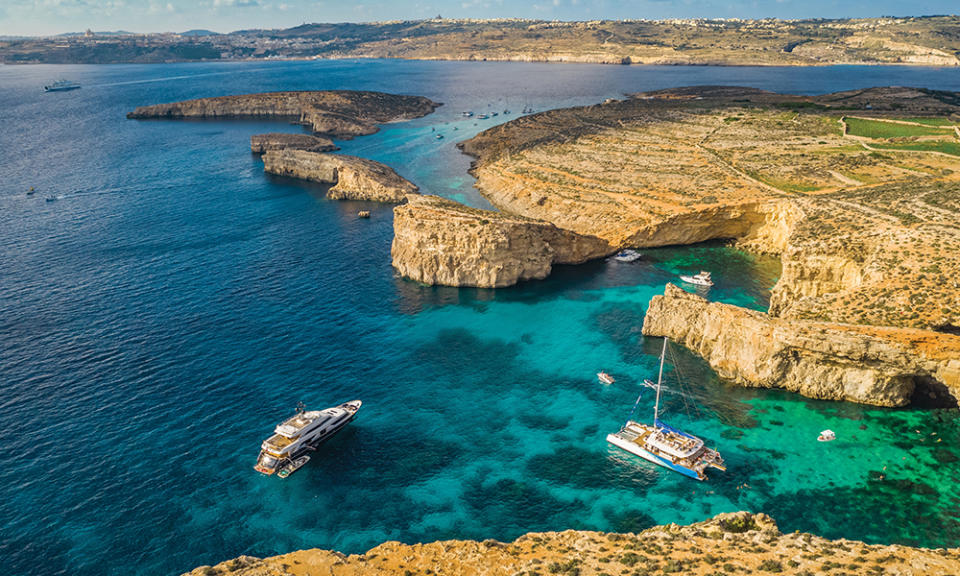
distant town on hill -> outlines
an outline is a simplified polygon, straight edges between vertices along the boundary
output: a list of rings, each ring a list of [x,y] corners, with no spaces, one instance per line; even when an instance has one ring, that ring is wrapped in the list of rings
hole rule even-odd
[[[140,63],[221,60],[343,58],[392,58],[411,59],[577,62],[618,64],[767,65],[892,64],[939,66],[960,66],[960,16],[930,16],[926,17],[825,20],[725,19],[646,20],[611,20],[572,22],[511,19],[473,20],[435,18],[429,20],[358,23],[305,24],[293,28],[272,30],[251,29],[222,34],[207,30],[192,30],[180,33],[90,32],[44,37],[0,39],[0,63]]]

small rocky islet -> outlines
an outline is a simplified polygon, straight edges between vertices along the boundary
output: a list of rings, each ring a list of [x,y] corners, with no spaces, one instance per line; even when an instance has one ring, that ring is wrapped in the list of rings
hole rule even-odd
[[[131,119],[198,119],[261,118],[292,121],[310,128],[313,134],[268,133],[251,136],[251,152],[263,155],[265,172],[333,185],[326,194],[328,198],[395,203],[403,201],[406,195],[416,193],[419,188],[398,175],[393,169],[381,163],[351,156],[325,153],[338,149],[331,138],[345,139],[376,133],[380,124],[422,117],[433,112],[440,105],[424,97],[361,91],[331,90],[327,91],[293,91],[224,96],[138,107],[126,116]]]

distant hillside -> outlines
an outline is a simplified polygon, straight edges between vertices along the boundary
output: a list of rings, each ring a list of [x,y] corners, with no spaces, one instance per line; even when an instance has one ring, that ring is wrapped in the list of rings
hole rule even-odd
[[[0,61],[8,63],[27,62],[123,62],[214,59],[307,58],[349,58],[362,57],[418,59],[544,61],[625,64],[762,65],[891,64],[942,66],[960,66],[960,16],[934,16],[930,17],[826,20],[700,20],[555,22],[510,19],[490,20],[454,20],[440,19],[357,24],[353,23],[306,24],[285,30],[242,30],[223,35],[196,29],[184,33],[126,37],[102,35],[20,39],[0,41]],[[97,50],[81,50],[77,47],[95,45]]]

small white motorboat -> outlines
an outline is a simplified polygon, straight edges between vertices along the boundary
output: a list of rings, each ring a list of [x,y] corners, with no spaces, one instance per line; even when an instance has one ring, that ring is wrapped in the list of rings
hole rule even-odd
[[[622,262],[633,262],[637,260],[643,256],[640,252],[630,249],[626,249],[619,252],[613,257],[615,261]]]
[[[608,385],[615,383],[615,378],[610,375],[604,371],[597,372],[598,381],[602,383]]]
[[[303,466],[310,460],[310,456],[302,456],[294,460],[289,461],[279,469],[277,476],[280,478],[285,478]]]
[[[828,430],[823,430],[820,434],[817,439],[820,442],[827,442],[832,441],[836,439],[836,434],[832,430],[826,429]]]
[[[681,275],[680,278],[684,282],[696,285],[705,286],[713,286],[713,283],[710,272],[702,271],[695,275]]]

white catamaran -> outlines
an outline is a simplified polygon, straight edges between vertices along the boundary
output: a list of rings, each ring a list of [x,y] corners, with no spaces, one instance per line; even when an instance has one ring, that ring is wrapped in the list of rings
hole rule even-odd
[[[706,448],[702,439],[673,428],[658,419],[664,360],[667,347],[667,339],[665,338],[660,360],[658,380],[656,384],[645,379],[644,385],[656,390],[653,425],[644,424],[629,419],[618,432],[607,435],[607,441],[611,444],[654,463],[701,481],[706,479],[705,470],[709,467],[726,470],[723,459],[717,451]],[[634,411],[641,400],[639,396],[634,406]]]

